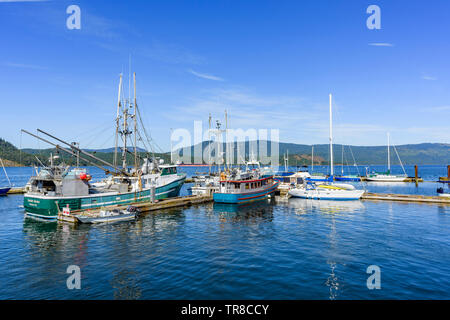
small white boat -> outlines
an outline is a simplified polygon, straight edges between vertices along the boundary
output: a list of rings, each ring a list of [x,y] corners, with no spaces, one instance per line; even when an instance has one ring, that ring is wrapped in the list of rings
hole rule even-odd
[[[290,190],[288,194],[294,197],[307,199],[330,200],[357,200],[361,198],[364,193],[364,190],[357,190],[354,186],[350,185],[342,184],[322,184],[318,185],[312,184],[297,185],[297,187]]]
[[[110,223],[115,222],[135,220],[140,214],[140,211],[137,207],[130,206],[125,210],[114,209],[110,210],[101,210],[97,213],[94,214],[90,213],[83,213],[74,216],[82,223],[86,223],[90,224],[99,223]]]
[[[367,176],[366,179],[367,181],[380,182],[404,182],[407,178],[407,176],[405,175],[399,175],[383,174],[375,173],[377,174],[372,174]]]

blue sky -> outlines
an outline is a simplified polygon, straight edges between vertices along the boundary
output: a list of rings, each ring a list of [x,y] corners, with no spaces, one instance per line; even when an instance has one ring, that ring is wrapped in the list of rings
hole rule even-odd
[[[33,130],[39,127],[71,141],[80,141],[82,146],[92,148],[112,146],[119,74],[123,72],[127,78],[130,53],[132,58],[132,70],[137,73],[138,102],[145,115],[145,122],[154,139],[162,149],[169,150],[170,128],[185,128],[193,131],[193,120],[203,120],[206,127],[209,113],[215,118],[223,117],[224,109],[228,109],[230,128],[279,128],[281,141],[310,144],[328,143],[328,93],[333,93],[335,109],[335,143],[359,145],[385,145],[388,130],[395,144],[430,142],[450,142],[448,124],[450,117],[450,43],[448,39],[450,3],[446,1],[221,1],[15,1],[0,1],[0,31],[1,35],[0,66],[1,117],[0,136],[21,147],[47,147],[32,138],[20,135],[20,128]],[[67,30],[66,25],[66,7],[76,3],[81,9],[81,30]],[[370,30],[366,27],[367,7],[376,3],[381,9],[381,30]]]

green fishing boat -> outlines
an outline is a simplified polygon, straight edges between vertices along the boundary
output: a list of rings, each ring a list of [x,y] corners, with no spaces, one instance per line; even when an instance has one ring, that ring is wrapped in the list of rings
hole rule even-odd
[[[186,178],[186,174],[177,172],[177,165],[167,164],[161,159],[157,159],[153,153],[147,152],[148,157],[142,158],[137,154],[137,135],[142,142],[142,137],[146,137],[149,146],[152,140],[147,136],[147,130],[138,126],[144,122],[138,122],[140,114],[136,101],[136,89],[134,103],[128,101],[122,102],[121,92],[122,86],[122,75],[120,79],[116,124],[116,131],[114,163],[109,163],[84,150],[80,149],[76,144],[67,142],[39,129],[39,132],[56,141],[51,141],[22,129],[22,131],[36,138],[52,145],[59,151],[65,152],[77,158],[77,163],[82,160],[105,171],[108,177],[100,182],[91,183],[91,177],[85,168],[71,168],[63,164],[55,165],[53,156],[50,157],[50,166],[42,165],[41,170],[28,181],[24,198],[24,207],[27,215],[43,219],[57,219],[59,212],[66,208],[73,210],[85,210],[99,208],[104,206],[129,204],[137,202],[152,201],[178,196],[181,188]],[[134,152],[130,151],[127,145],[128,136],[132,135],[132,131],[128,129],[128,119],[134,120]],[[117,154],[119,135],[123,143],[122,152],[122,167],[117,166]],[[127,153],[134,154],[134,167],[127,166]],[[143,133],[138,132],[139,128]]]

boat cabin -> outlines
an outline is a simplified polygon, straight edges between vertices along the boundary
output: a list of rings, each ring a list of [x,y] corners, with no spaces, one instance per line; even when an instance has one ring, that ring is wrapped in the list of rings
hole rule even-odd
[[[266,188],[267,185],[272,185],[273,181],[273,177],[269,177],[260,179],[252,180],[235,180],[237,181],[232,180],[220,181],[220,193],[248,193],[254,191],[259,191]]]

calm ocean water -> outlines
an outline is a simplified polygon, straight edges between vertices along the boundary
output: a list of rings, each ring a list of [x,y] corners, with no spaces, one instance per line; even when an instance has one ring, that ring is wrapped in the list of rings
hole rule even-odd
[[[94,226],[36,222],[24,217],[22,195],[0,197],[0,299],[450,299],[450,206],[362,201],[341,202],[292,199],[285,201],[264,201],[240,207],[212,204],[160,211],[146,215],[135,222]],[[438,183],[402,184],[362,184],[367,190],[377,192],[435,194]],[[78,265],[82,271],[81,290],[68,290],[66,286],[67,275],[66,270],[69,265]],[[378,265],[381,269],[381,290],[368,290],[366,269],[369,265]],[[446,175],[446,166],[421,166],[418,173],[426,180],[436,180],[438,176]],[[32,168],[7,168],[10,177],[17,186],[22,185],[30,178]],[[89,168],[95,179],[99,179],[104,175],[94,168]],[[208,168],[185,168],[189,175]],[[413,176],[413,167],[407,167],[407,173]],[[0,173],[0,185],[6,181]],[[315,170],[327,172],[325,166]],[[187,195],[187,184],[181,192]],[[394,172],[401,172],[400,167],[395,167]]]

